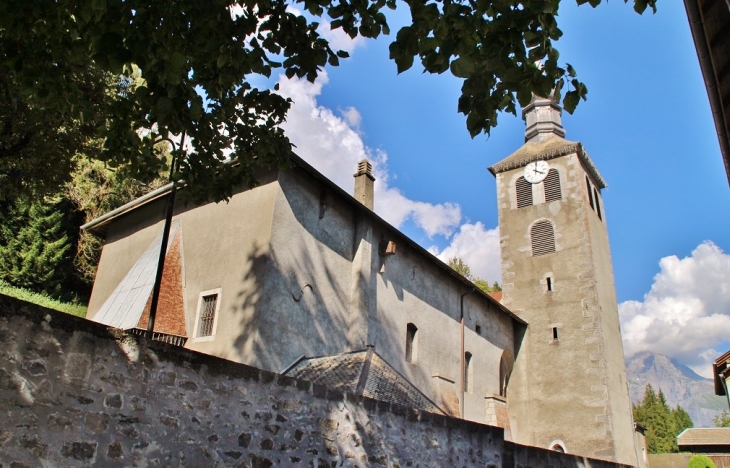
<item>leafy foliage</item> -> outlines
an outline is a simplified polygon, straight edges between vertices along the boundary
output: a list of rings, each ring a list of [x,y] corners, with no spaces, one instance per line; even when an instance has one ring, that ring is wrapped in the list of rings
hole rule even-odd
[[[716,466],[710,458],[705,455],[693,455],[690,459],[687,468],[716,468]]]
[[[713,423],[714,423],[716,427],[730,427],[730,415],[727,410],[723,409],[722,413],[713,417]]]
[[[676,438],[678,434],[687,428],[693,427],[693,423],[688,413],[678,405],[674,410],[670,409],[662,391],[655,393],[652,385],[648,384],[645,389],[645,393],[641,404],[633,406],[633,412],[634,420],[647,428],[646,434],[648,453],[669,453],[678,452]]]
[[[496,281],[490,286],[488,282],[472,275],[470,266],[460,257],[453,257],[448,260],[447,264],[458,273],[474,283],[474,285],[486,293],[491,293],[502,290],[500,285]]]
[[[102,162],[81,157],[76,159],[76,168],[72,175],[72,179],[66,186],[62,195],[71,202],[77,211],[83,215],[83,222],[86,223],[135,199],[140,196],[164,185],[166,181],[161,175],[148,184],[144,184],[138,180],[126,177],[123,171],[116,171],[109,168]],[[102,247],[101,240],[97,237],[82,230],[76,246],[73,266],[76,274],[81,280],[89,285],[93,283]],[[166,144],[162,144],[157,146],[162,159],[169,159],[169,152]]]
[[[29,112],[28,129],[38,129],[47,114],[50,131],[80,127],[82,136],[91,128],[104,145],[99,157],[115,167],[127,167],[134,178],[145,181],[153,179],[164,163],[153,151],[157,141],[185,133],[194,143],[195,152],[183,158],[174,178],[190,184],[186,194],[196,199],[229,197],[235,184],[255,184],[257,167],[287,164],[291,144],[280,128],[291,102],[274,92],[253,87],[256,76],[270,77],[273,69],[282,69],[287,77],[299,77],[313,81],[325,66],[336,66],[348,53],[333,50],[319,32],[318,17],[327,16],[348,35],[373,38],[390,33],[384,9],[396,9],[396,0],[329,0],[215,1],[183,0],[172,2],[77,0],[30,0],[23,2],[0,2],[0,76],[5,76],[0,93],[6,107],[19,106]],[[428,73],[450,72],[464,81],[457,109],[466,116],[467,129],[473,137],[496,126],[498,112],[516,113],[518,103],[525,106],[534,94],[559,98],[569,113],[588,92],[571,65],[559,63],[559,54],[553,44],[562,34],[557,24],[559,0],[406,0],[413,22],[400,30],[389,51],[400,73],[412,67],[416,56]],[[101,99],[86,99],[104,87],[109,75],[125,77],[118,89]],[[12,151],[25,137],[44,138],[32,132],[11,131],[18,135],[3,150]],[[69,154],[34,153],[52,163],[58,157],[68,164]],[[640,13],[657,0],[634,0],[634,9]],[[142,72],[138,84],[133,89],[123,84],[132,81],[136,68]],[[601,0],[577,0],[597,7]],[[1,133],[8,130],[5,111]]]
[[[48,194],[56,192],[70,177],[74,165],[73,158],[80,151],[92,157],[98,157],[97,145],[93,145],[91,138],[96,132],[98,126],[105,123],[96,115],[86,112],[83,118],[77,118],[57,107],[31,106],[29,101],[19,94],[17,77],[13,71],[3,69],[0,73],[0,184],[3,188],[0,199],[8,200],[37,193]],[[79,89],[76,99],[93,109],[106,99],[113,90],[113,86],[107,76],[91,67],[73,71],[67,78],[76,82]]]

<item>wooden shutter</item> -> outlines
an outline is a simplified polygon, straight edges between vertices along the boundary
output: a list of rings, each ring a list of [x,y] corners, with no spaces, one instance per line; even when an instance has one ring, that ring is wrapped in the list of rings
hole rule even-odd
[[[549,202],[562,199],[562,195],[561,190],[559,172],[555,169],[550,169],[544,181],[544,185],[545,201]]]
[[[532,252],[534,257],[555,252],[555,243],[554,230],[552,225],[549,221],[543,220],[537,222],[532,226],[531,231]]]
[[[522,176],[517,179],[516,184],[517,208],[521,208],[524,207],[533,205],[532,189],[532,185]]]

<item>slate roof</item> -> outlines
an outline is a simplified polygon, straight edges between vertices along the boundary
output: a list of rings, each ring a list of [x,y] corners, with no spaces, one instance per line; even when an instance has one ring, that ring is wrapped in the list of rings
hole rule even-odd
[[[434,403],[397,371],[370,347],[364,350],[329,356],[309,358],[304,357],[284,371],[283,375],[305,380],[322,385],[328,388],[360,395],[380,401],[384,401],[439,414],[447,414]]]
[[[580,142],[573,142],[558,136],[553,136],[550,138],[536,142],[528,142],[506,158],[488,168],[490,172],[494,175],[498,173],[524,166],[531,162],[539,160],[548,160],[574,153],[578,155],[587,171],[590,173],[596,184],[601,188],[606,188],[607,184],[590,158]]]
[[[680,448],[691,446],[695,447],[700,446],[725,446],[730,450],[730,428],[690,428],[685,430],[677,436],[677,441]]]

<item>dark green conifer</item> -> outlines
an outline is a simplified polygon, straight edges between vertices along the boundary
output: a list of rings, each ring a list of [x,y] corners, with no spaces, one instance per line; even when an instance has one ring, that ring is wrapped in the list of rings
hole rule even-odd
[[[26,199],[19,199],[0,205],[0,279],[14,286],[25,288],[57,297],[61,294],[61,285],[67,273],[61,266],[67,261],[71,245],[64,231],[63,220],[63,212],[57,208],[58,200],[36,201],[32,202]]]

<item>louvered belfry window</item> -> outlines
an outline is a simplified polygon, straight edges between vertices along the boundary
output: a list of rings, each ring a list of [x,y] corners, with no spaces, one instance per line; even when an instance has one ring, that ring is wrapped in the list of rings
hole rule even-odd
[[[536,222],[532,227],[531,232],[532,252],[533,256],[539,256],[555,252],[555,241],[554,230],[551,222],[544,220]]]
[[[517,179],[516,184],[517,208],[521,208],[524,207],[533,205],[532,189],[532,185],[522,176]]]
[[[202,302],[200,316],[199,320],[198,337],[202,337],[211,336],[213,332],[213,328],[217,306],[218,294],[213,294],[202,297]]]
[[[559,172],[555,169],[550,169],[544,181],[544,185],[545,201],[548,202],[554,201],[562,199],[562,195],[561,190]]]

